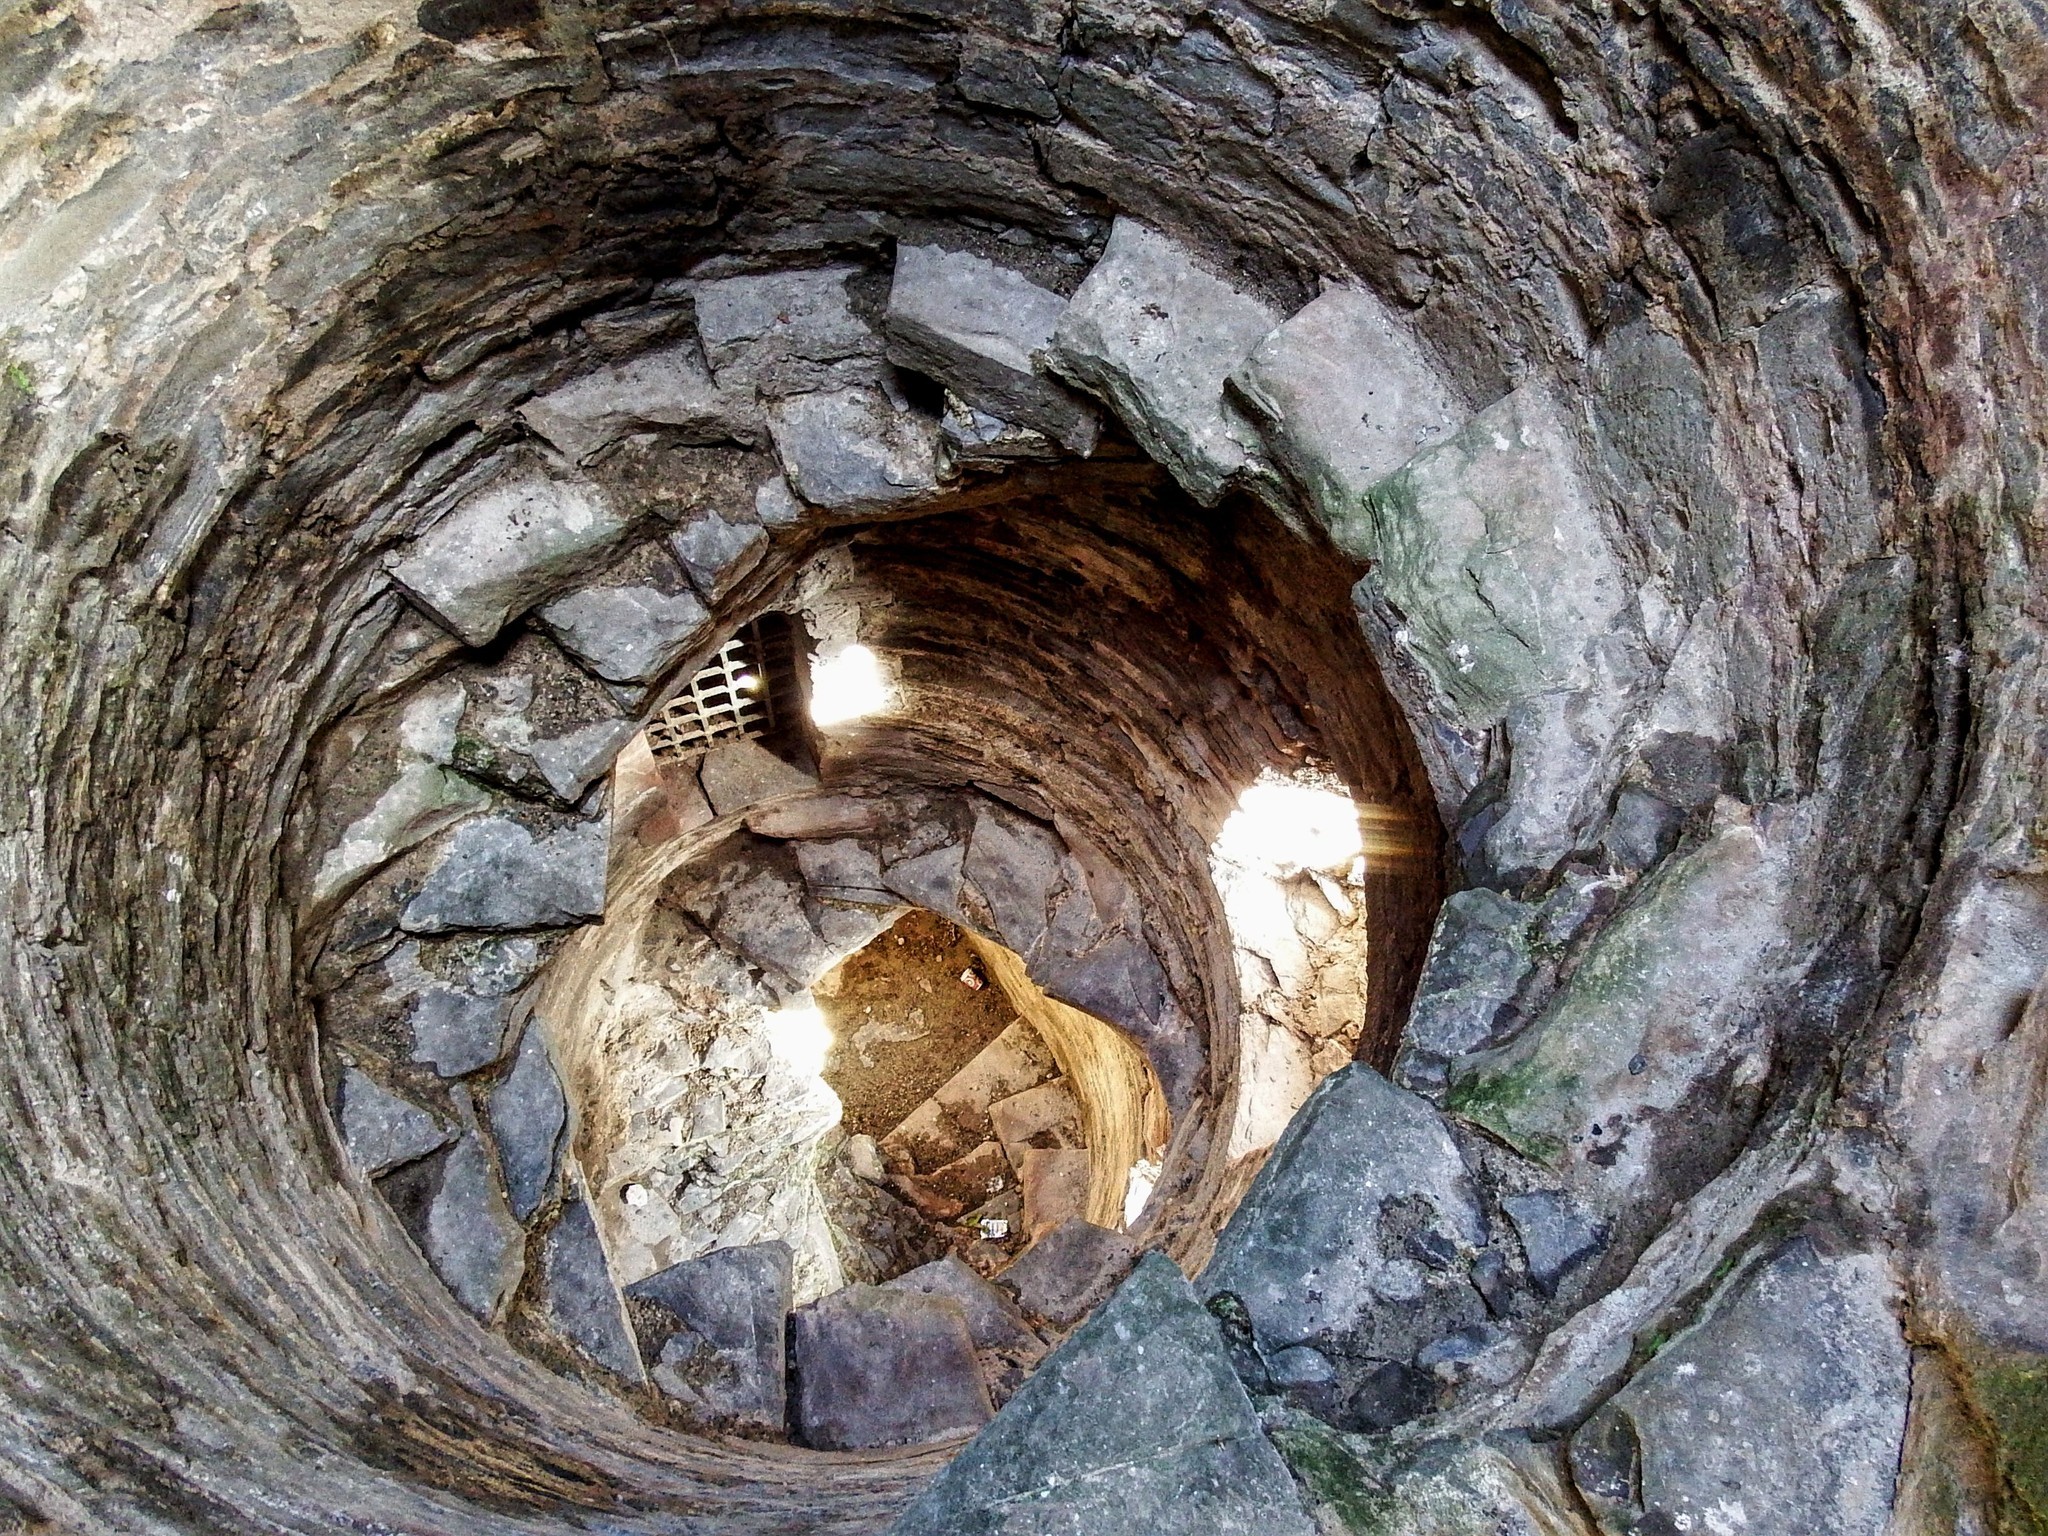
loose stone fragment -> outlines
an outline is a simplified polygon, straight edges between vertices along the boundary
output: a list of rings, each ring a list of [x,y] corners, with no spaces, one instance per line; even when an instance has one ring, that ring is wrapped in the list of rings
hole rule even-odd
[[[339,1118],[345,1146],[352,1160],[368,1175],[378,1175],[402,1163],[416,1159],[447,1144],[456,1133],[424,1109],[381,1087],[361,1070],[353,1067],[344,1070],[340,1093]]]
[[[504,816],[471,822],[458,829],[417,896],[404,908],[400,921],[407,932],[428,934],[460,929],[507,930],[570,926],[603,914],[608,843],[606,822],[574,823],[537,839],[525,826]]]
[[[1166,237],[1126,217],[1118,217],[1104,253],[1057,324],[1051,362],[1058,371],[1106,399],[1138,440],[1199,501],[1213,506],[1231,479],[1243,471],[1258,439],[1256,431],[1224,397],[1225,381],[1281,319],[1279,313],[1200,269],[1188,254]]]
[[[1048,348],[1067,301],[1019,274],[976,255],[929,246],[898,245],[886,325],[889,359],[946,384],[968,402],[998,417],[1046,432],[1075,453],[1091,453],[1100,428],[1096,412],[1058,383],[1038,372],[1034,359]]]
[[[819,1449],[847,1450],[933,1443],[978,1429],[993,1414],[962,1306],[948,1297],[855,1284],[793,1313],[791,1334],[796,1384],[793,1422],[804,1443]]]
[[[610,509],[593,487],[529,472],[509,477],[470,496],[415,540],[410,553],[391,567],[392,576],[406,592],[471,646],[485,645],[510,619],[573,578],[627,530],[628,522]]]
[[[545,1315],[554,1328],[594,1362],[632,1382],[643,1378],[642,1362],[609,1267],[596,1224],[584,1200],[567,1200],[543,1244],[541,1261]]]
[[[891,1536],[1311,1536],[1316,1532],[1284,1462],[1265,1437],[1215,1326],[1169,1258],[1151,1253],[1116,1295],[1024,1383],[994,1422],[947,1467],[892,1528]]]
[[[1014,1295],[1025,1312],[1059,1326],[1071,1325],[1108,1297],[1138,1259],[1139,1250],[1127,1236],[1072,1217],[1043,1234],[1021,1256],[998,1276],[998,1282]]]

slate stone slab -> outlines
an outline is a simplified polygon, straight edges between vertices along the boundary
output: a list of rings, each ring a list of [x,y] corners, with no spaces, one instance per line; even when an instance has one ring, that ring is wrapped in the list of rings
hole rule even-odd
[[[1282,318],[1276,311],[1205,271],[1171,239],[1127,217],[1118,217],[1101,259],[1078,290],[1057,325],[1050,361],[1059,372],[1107,400],[1142,446],[1203,504],[1214,505],[1231,479],[1244,471],[1259,441],[1256,430],[1225,397],[1225,381]]]
[[[886,1282],[884,1287],[949,1298],[961,1305],[973,1344],[978,1349],[1030,1349],[1040,1344],[1013,1300],[956,1255],[950,1254]]]
[[[627,531],[629,524],[591,486],[529,472],[513,475],[470,496],[428,529],[390,569],[393,579],[420,605],[472,647],[487,644],[511,619],[574,578]]]
[[[718,601],[759,564],[768,547],[768,535],[762,527],[750,522],[729,520],[716,511],[705,511],[670,537],[670,546],[697,590],[708,601]]]
[[[603,679],[620,684],[645,683],[662,675],[708,629],[709,615],[699,598],[688,592],[666,592],[654,586],[599,586],[582,589],[545,605],[538,616],[561,645]]]
[[[320,903],[343,894],[375,870],[457,822],[491,807],[491,795],[461,774],[431,762],[404,762],[389,786],[370,807],[346,826],[336,844],[325,853],[313,880],[312,895]]]
[[[851,1450],[934,1443],[975,1430],[990,1419],[992,1410],[962,1306],[949,1297],[854,1284],[791,1314],[791,1339],[796,1387],[791,1420],[804,1443],[820,1450]]]
[[[933,1482],[892,1527],[891,1536],[1256,1536],[1313,1536],[1316,1531],[1284,1462],[1265,1436],[1211,1318],[1170,1259],[1150,1253],[1112,1299],[1026,1381],[1000,1414]]]
[[[417,944],[402,945],[386,963],[386,973],[414,998],[407,1018],[413,1039],[412,1061],[433,1065],[441,1077],[461,1077],[501,1060],[509,1044],[506,1038],[516,994],[540,964],[540,947],[532,936],[516,935],[473,942],[456,941],[429,949]]]
[[[1596,938],[1576,970],[1540,1017],[1507,1046],[1466,1058],[1452,1068],[1446,1107],[1552,1168],[1599,1221],[1642,1199],[1660,1159],[1652,1149],[1680,1143],[1710,1165],[1747,1124],[1728,1087],[1737,1062],[1764,1059],[1763,1021],[1748,1013],[1746,1003],[1785,947],[1786,867],[1782,846],[1767,846],[1752,827],[1737,822],[1653,872]]]
[[[524,1231],[507,1206],[489,1152],[480,1134],[471,1128],[444,1153],[397,1170],[380,1182],[380,1189],[440,1279],[463,1307],[487,1323],[500,1317],[524,1271]]]
[[[764,801],[799,794],[816,788],[816,780],[752,740],[739,740],[718,745],[705,754],[698,771],[699,782],[715,813],[723,817]]]
[[[613,1373],[636,1383],[644,1378],[640,1352],[627,1319],[593,1216],[585,1200],[567,1200],[543,1242],[541,1255],[542,1307],[551,1326],[588,1358]]]
[[[427,934],[459,930],[510,930],[569,926],[603,915],[609,824],[603,820],[566,826],[537,838],[525,825],[506,817],[489,817],[459,827],[419,892],[401,912],[400,924],[407,932]]]
[[[1467,414],[1416,340],[1372,292],[1356,285],[1335,284],[1267,335],[1232,376],[1234,390],[1263,429],[1273,455],[1318,508],[1346,506],[1425,447],[1447,438]]]
[[[665,348],[625,362],[594,370],[520,407],[518,415],[572,461],[582,461],[630,432],[655,427],[668,429],[683,440],[708,444],[733,439],[751,441],[760,423],[751,402],[732,398],[718,390],[692,342]]]
[[[838,514],[883,510],[926,498],[937,489],[940,477],[938,421],[914,410],[899,410],[876,388],[858,385],[791,396],[772,403],[768,410],[769,430],[789,481],[805,502]]]
[[[1015,1295],[1024,1311],[1059,1326],[1072,1324],[1108,1297],[1138,1260],[1138,1248],[1126,1235],[1093,1225],[1077,1217],[1063,1221],[1044,1234],[998,1276],[998,1282]]]
[[[1241,1300],[1263,1349],[1326,1341],[1350,1356],[1404,1360],[1435,1337],[1484,1317],[1482,1306],[1468,1279],[1472,1255],[1486,1240],[1485,1224],[1457,1146],[1434,1107],[1356,1062],[1324,1079],[1289,1125],[1226,1228],[1197,1287],[1206,1299],[1228,1292]]]
[[[626,1288],[644,1358],[653,1366],[651,1377],[664,1393],[707,1424],[759,1432],[781,1432],[786,1416],[785,1321],[791,1302],[792,1254],[786,1243],[773,1241],[724,1249],[666,1268]]]
[[[566,1100],[537,1021],[527,1026],[511,1071],[492,1092],[487,1103],[490,1128],[498,1150],[513,1213],[522,1221],[529,1219],[545,1198],[556,1171],[567,1112]]]
[[[344,1144],[352,1160],[367,1174],[374,1176],[445,1146],[457,1133],[424,1109],[382,1087],[357,1067],[344,1070],[339,1097],[339,1121]]]
[[[1531,963],[1529,929],[1538,909],[1484,887],[1453,893],[1443,903],[1396,1064],[1394,1078],[1404,1087],[1436,1097],[1446,1084],[1448,1062],[1487,1045],[1502,1011],[1512,1000]]]
[[[1039,430],[1082,456],[1092,451],[1101,426],[1096,410],[1038,370],[1035,359],[1048,348],[1067,301],[1014,271],[972,253],[948,251],[935,246],[898,245],[885,329],[890,360],[944,383],[970,404],[1005,420]]]
[[[1814,1238],[1801,1235],[1761,1267],[1730,1285],[1697,1326],[1673,1340],[1572,1437],[1570,1457],[1573,1477],[1606,1532],[1736,1530],[1747,1536],[1879,1536],[1887,1527],[1910,1387],[1908,1353],[1895,1312],[1898,1294],[1881,1258],[1869,1253],[1826,1253]]]
[[[854,313],[846,284],[858,269],[843,266],[736,276],[690,283],[699,333],[718,386],[731,393],[755,390],[770,397],[843,385],[871,377],[881,352],[881,339]]]

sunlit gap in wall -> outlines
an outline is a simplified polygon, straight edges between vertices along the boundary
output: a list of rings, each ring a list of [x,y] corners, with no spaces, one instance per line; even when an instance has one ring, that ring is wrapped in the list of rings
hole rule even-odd
[[[1268,769],[1242,793],[1237,807],[1221,829],[1212,851],[1215,857],[1244,869],[1276,874],[1347,871],[1364,856],[1359,809],[1338,781],[1304,771],[1290,779]]]
[[[763,1024],[772,1053],[793,1070],[809,1077],[821,1077],[835,1039],[822,1014],[814,1005],[800,1004],[788,1006],[764,1017]]]
[[[857,642],[812,660],[810,714],[817,727],[828,727],[873,715],[887,709],[893,701],[893,691],[875,652]]]

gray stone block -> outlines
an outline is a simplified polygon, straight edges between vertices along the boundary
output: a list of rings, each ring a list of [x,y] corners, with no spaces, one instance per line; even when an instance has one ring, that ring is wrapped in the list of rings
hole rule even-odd
[[[1482,887],[1452,894],[1442,904],[1396,1065],[1395,1078],[1402,1086],[1422,1093],[1442,1090],[1447,1062],[1487,1045],[1501,1012],[1512,1000],[1531,963],[1529,930],[1536,908]]]
[[[519,413],[528,425],[573,461],[582,461],[630,432],[661,427],[689,442],[708,444],[731,440],[753,441],[760,421],[751,401],[733,398],[718,390],[691,341],[590,372],[520,407]]]
[[[482,1135],[471,1128],[448,1150],[425,1161],[401,1168],[381,1181],[379,1186],[438,1277],[466,1310],[488,1323],[498,1320],[524,1272],[524,1230],[508,1208]]]
[[[433,946],[431,950],[413,943],[402,945],[386,963],[386,973],[414,997],[408,1017],[413,1042],[412,1061],[432,1065],[442,1077],[461,1077],[503,1059],[516,994],[540,965],[540,947],[531,935],[514,936]]]
[[[1036,357],[1048,348],[1067,301],[1016,272],[970,253],[906,244],[898,247],[886,323],[889,359],[942,382],[974,407],[1049,435],[1074,452],[1085,455],[1093,449],[1101,425],[1095,409],[1036,368]]]
[[[736,740],[715,747],[705,754],[698,768],[699,783],[716,815],[731,815],[765,801],[804,793],[817,787],[816,779],[751,740]]]
[[[1029,956],[1046,936],[1052,894],[1067,882],[1062,843],[1050,832],[1017,816],[998,813],[979,806],[961,870],[965,878],[986,901],[1002,942],[1021,955]]]
[[[1072,1324],[1108,1297],[1138,1260],[1139,1248],[1126,1236],[1074,1217],[1063,1221],[1041,1236],[998,1276],[998,1281],[1014,1295],[1025,1312],[1061,1327]]]
[[[1572,1437],[1570,1455],[1573,1477],[1606,1532],[1740,1530],[1747,1536],[1878,1536],[1887,1529],[1910,1388],[1908,1352],[1895,1314],[1898,1293],[1881,1257],[1865,1253],[1830,1255],[1800,1236],[1757,1270],[1728,1286],[1697,1326],[1673,1340]]]
[[[1481,1321],[1483,1308],[1468,1279],[1471,1256],[1486,1238],[1485,1225],[1457,1147],[1434,1107],[1356,1062],[1325,1078],[1291,1122],[1219,1239],[1216,1252],[1197,1284],[1204,1298],[1230,1292],[1244,1304],[1261,1347],[1270,1351],[1301,1343],[1332,1344],[1340,1354],[1405,1360],[1424,1344],[1456,1327]]]
[[[391,575],[407,594],[471,646],[485,645],[512,619],[572,580],[627,531],[629,521],[614,511],[593,487],[529,471],[511,475],[470,495],[417,538],[408,553],[391,566]]]
[[[606,681],[623,684],[642,683],[661,677],[707,630],[710,616],[699,598],[687,591],[667,592],[651,586],[599,586],[581,589],[542,607],[538,616],[562,647]]]
[[[1417,342],[1374,294],[1358,285],[1333,285],[1264,338],[1231,378],[1234,389],[1263,429],[1271,453],[1317,508],[1347,506],[1425,447],[1447,438],[1467,414]]]
[[[570,824],[537,839],[524,825],[503,816],[469,822],[457,830],[419,892],[402,910],[400,924],[407,932],[427,934],[459,930],[514,930],[573,925],[603,915],[609,826],[605,821]]]
[[[528,1220],[544,1200],[556,1171],[567,1112],[566,1099],[548,1051],[543,1033],[537,1021],[528,1024],[511,1071],[488,1097],[488,1117],[507,1185],[512,1210],[521,1221]]]
[[[664,1269],[626,1288],[644,1358],[653,1365],[652,1378],[664,1393],[706,1424],[763,1432],[781,1432],[786,1414],[785,1321],[791,1302],[792,1256],[787,1244],[775,1241],[720,1250]]]
[[[1214,1319],[1203,1309],[1170,1259],[1151,1253],[1110,1301],[1027,1380],[998,1416],[927,1488],[891,1529],[891,1536],[1301,1536],[1316,1533],[1286,1465],[1266,1437],[1233,1368]]]
[[[700,513],[686,526],[670,536],[670,546],[697,590],[708,601],[718,601],[759,564],[768,547],[768,534],[753,522],[731,521],[713,510]]]
[[[871,378],[881,353],[881,339],[854,313],[846,285],[857,269],[846,266],[736,276],[690,283],[699,333],[719,387],[736,393],[756,389],[770,397],[837,386]]]
[[[956,1255],[950,1254],[886,1282],[884,1287],[949,1298],[961,1306],[973,1344],[978,1349],[1032,1349],[1040,1342],[1011,1298]]]
[[[1255,429],[1225,397],[1225,382],[1282,317],[1262,302],[1207,273],[1172,240],[1127,217],[1118,217],[1105,251],[1057,324],[1050,361],[1057,371],[1106,399],[1145,449],[1204,505],[1214,505],[1231,479],[1244,471],[1259,440]]]
[[[939,487],[938,421],[913,410],[899,410],[877,389],[864,384],[790,396],[771,403],[768,412],[769,429],[789,482],[806,502],[834,513],[884,510],[927,498]]]
[[[1604,1235],[1572,1198],[1563,1190],[1540,1190],[1506,1197],[1500,1203],[1519,1236],[1531,1277],[1545,1294],[1553,1293],[1562,1277],[1576,1265],[1598,1252],[1604,1245]]]
[[[625,1313],[593,1216],[585,1200],[567,1200],[541,1246],[541,1306],[550,1325],[590,1360],[618,1375],[636,1383],[644,1378],[641,1355]]]
[[[445,1146],[457,1133],[439,1121],[430,1112],[383,1088],[358,1068],[345,1069],[339,1095],[339,1121],[344,1145],[351,1158],[365,1173],[374,1176]]]
[[[792,1421],[804,1443],[820,1450],[852,1450],[935,1443],[974,1431],[991,1418],[992,1410],[962,1306],[952,1298],[855,1284],[791,1314],[796,1390]]]

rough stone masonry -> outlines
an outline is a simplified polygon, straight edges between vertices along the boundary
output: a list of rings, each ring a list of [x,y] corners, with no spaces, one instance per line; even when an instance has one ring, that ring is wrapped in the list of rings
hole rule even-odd
[[[0,15],[0,1053],[0,1530],[27,1532],[1326,1532],[2029,1536],[2048,1530],[2048,583],[2048,233],[2039,204],[2048,39],[2027,1],[1048,0],[41,1]],[[832,1288],[833,1222],[876,1219],[874,1148],[821,1163],[832,1121],[788,1042],[824,972],[911,906],[945,916],[1129,1052],[1080,1110],[1127,1127],[1150,1081],[1168,1129],[1135,1207],[1061,1224],[1004,1272]],[[768,614],[800,629],[805,663],[869,651],[887,697],[868,714],[674,761],[647,733],[727,642]],[[1223,834],[1272,785],[1345,796],[1363,851],[1330,868],[1272,838],[1253,924]],[[695,1162],[696,1106],[731,1099],[786,1118],[774,1168]],[[688,1105],[613,1091],[602,1068],[659,1036]],[[641,1265],[635,1220],[716,1209],[716,1245]],[[677,1154],[662,1189],[612,1174],[624,1145]],[[952,1365],[894,1393],[910,1337]],[[1001,1334],[1002,1392],[976,1373]]]

